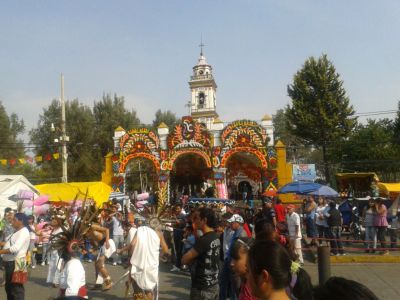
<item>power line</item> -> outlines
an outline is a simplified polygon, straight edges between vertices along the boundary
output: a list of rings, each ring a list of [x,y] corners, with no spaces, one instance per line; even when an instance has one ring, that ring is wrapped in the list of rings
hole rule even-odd
[[[369,116],[382,115],[391,114],[395,114],[399,111],[397,110],[386,110],[382,111],[374,111],[370,112],[356,113],[353,115],[360,116]]]

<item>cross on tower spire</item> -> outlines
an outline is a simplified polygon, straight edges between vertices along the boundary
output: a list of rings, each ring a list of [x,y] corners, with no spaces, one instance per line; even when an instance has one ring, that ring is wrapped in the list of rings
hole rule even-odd
[[[203,48],[205,45],[202,40],[202,35],[201,37],[201,42],[199,46],[201,49],[200,55],[203,56]]]

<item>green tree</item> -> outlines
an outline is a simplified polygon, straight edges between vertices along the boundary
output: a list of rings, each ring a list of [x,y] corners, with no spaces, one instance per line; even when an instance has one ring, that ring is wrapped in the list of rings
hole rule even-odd
[[[359,124],[349,138],[335,149],[336,154],[341,156],[341,167],[344,172],[377,172],[382,181],[389,182],[394,182],[400,180],[400,150],[399,146],[393,143],[393,134],[394,122],[388,119],[374,120],[369,119],[366,124]]]
[[[25,150],[23,142],[19,137],[25,130],[25,126],[23,120],[18,117],[15,113],[8,115],[5,108],[0,101],[0,159],[5,159],[9,161],[11,159],[17,159],[25,156]],[[19,168],[1,165],[2,172],[11,173],[15,173],[17,168],[17,173]]]
[[[95,122],[93,114],[90,108],[82,104],[77,100],[66,101],[66,132],[69,137],[69,141],[67,145],[68,161],[68,181],[84,181],[99,180],[103,162],[98,147],[95,147],[94,140],[94,128]],[[35,155],[45,156],[49,154],[61,153],[61,145],[54,140],[59,139],[61,134],[60,130],[61,122],[61,106],[58,100],[53,100],[49,106],[43,109],[43,114],[40,115],[37,127],[30,131],[31,142],[37,146]],[[61,154],[60,159],[56,160],[43,161],[39,166],[37,176],[31,179],[36,182],[44,181],[49,182],[49,181],[60,182],[62,172],[61,161]],[[52,123],[56,129],[55,132],[51,132]]]
[[[95,121],[95,131],[96,143],[99,147],[103,156],[112,151],[114,146],[113,141],[114,132],[117,127],[120,126],[127,130],[131,129],[131,128],[140,124],[140,121],[135,110],[128,111],[125,107],[125,102],[124,97],[118,96],[115,94],[113,97],[109,94],[105,94],[100,102],[95,101],[93,110]]]
[[[179,121],[176,116],[177,115],[169,110],[165,111],[164,112],[159,109],[158,109],[155,114],[155,118],[153,121],[152,125],[155,130],[162,122],[166,124],[169,128],[171,128]]]
[[[285,144],[287,151],[287,155],[289,159],[293,159],[294,162],[297,157],[302,155],[299,151],[305,148],[304,147],[301,139],[291,133],[288,127],[287,117],[283,109],[279,109],[273,116],[274,136],[275,141],[281,140]]]
[[[354,113],[353,107],[349,104],[349,100],[343,87],[343,83],[332,62],[328,60],[327,56],[323,55],[317,59],[313,57],[308,58],[303,66],[294,76],[292,84],[288,85],[287,90],[292,102],[286,108],[287,124],[290,132],[303,140],[305,144],[312,145],[322,150],[325,178],[327,182],[330,182],[327,148],[329,144],[333,144],[338,143],[346,138],[357,123]]]

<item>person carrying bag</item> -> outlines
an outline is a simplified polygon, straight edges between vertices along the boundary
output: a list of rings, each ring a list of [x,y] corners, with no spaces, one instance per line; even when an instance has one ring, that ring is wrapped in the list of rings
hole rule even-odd
[[[27,269],[26,256],[30,242],[30,236],[28,226],[27,228],[28,223],[26,215],[22,213],[16,213],[12,221],[12,226],[14,227],[15,231],[7,241],[0,243],[0,247],[4,247],[0,251],[3,256],[6,277],[5,288],[7,296],[7,300],[25,300],[25,292],[23,284],[27,281],[28,276]]]

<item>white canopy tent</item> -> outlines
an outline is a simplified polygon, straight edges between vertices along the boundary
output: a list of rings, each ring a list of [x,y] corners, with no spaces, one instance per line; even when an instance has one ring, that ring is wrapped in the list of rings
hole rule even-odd
[[[3,218],[5,208],[9,207],[13,209],[17,209],[17,201],[23,191],[28,191],[32,192],[33,199],[28,200],[32,200],[36,199],[39,195],[39,191],[22,175],[0,175],[0,219]]]

